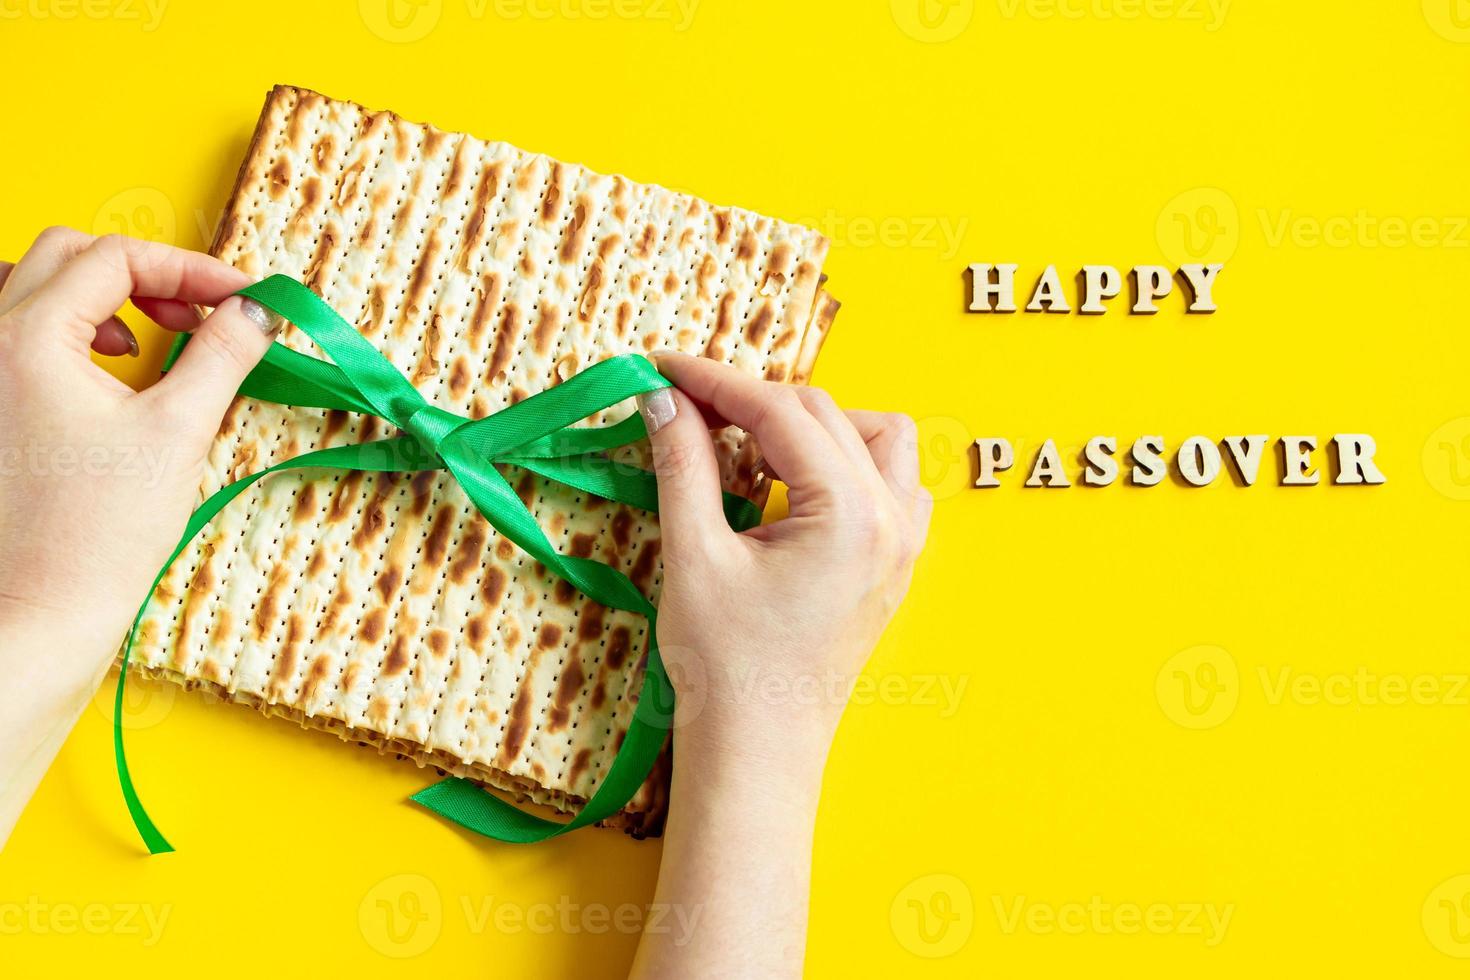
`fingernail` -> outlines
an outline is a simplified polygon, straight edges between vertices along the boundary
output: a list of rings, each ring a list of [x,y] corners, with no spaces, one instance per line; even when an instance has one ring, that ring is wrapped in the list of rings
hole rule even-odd
[[[130,330],[127,333],[127,339],[129,346],[129,356],[136,358],[140,356],[140,348],[137,340]]]
[[[660,388],[637,396],[638,407],[650,437],[674,419],[677,412],[677,405],[670,389]]]
[[[246,318],[250,320],[268,337],[273,337],[281,328],[285,322],[283,318],[256,301],[248,297],[241,297],[240,311]]]

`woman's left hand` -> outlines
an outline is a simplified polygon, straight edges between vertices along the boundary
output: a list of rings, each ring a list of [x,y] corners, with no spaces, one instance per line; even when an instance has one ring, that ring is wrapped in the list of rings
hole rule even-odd
[[[210,443],[237,388],[266,350],[278,321],[257,305],[230,295],[251,282],[251,277],[208,255],[118,236],[98,238],[64,227],[44,231],[17,264],[0,263],[0,554],[0,719],[0,843],[29,790],[109,666],[158,569],[176,543],[196,499]],[[194,338],[165,379],[136,392],[94,364],[87,351],[116,356],[138,350],[132,334],[116,314],[128,299],[167,329],[194,332]],[[201,323],[193,305],[216,307]]]

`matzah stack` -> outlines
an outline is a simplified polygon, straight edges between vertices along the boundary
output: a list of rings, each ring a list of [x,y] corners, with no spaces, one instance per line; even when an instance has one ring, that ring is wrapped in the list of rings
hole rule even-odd
[[[359,329],[433,404],[463,415],[482,418],[612,355],[669,348],[710,356],[769,379],[804,382],[838,305],[820,288],[827,241],[811,230],[426,125],[291,87],[276,87],[267,100],[212,252],[257,277],[281,272],[302,280]],[[646,624],[639,616],[595,605],[496,534],[446,472],[375,474],[321,470],[273,475],[232,503],[177,560],[148,605],[132,658],[141,671],[368,744],[570,813],[591,794],[620,746],[642,678]],[[656,604],[661,578],[657,516],[591,497],[508,466],[504,472],[559,550],[620,566]],[[312,449],[391,436],[379,419],[241,400],[234,402],[213,445],[200,499],[239,477]],[[718,439],[726,489],[761,501],[765,492],[751,441],[732,429]],[[614,824],[640,835],[660,831],[667,799],[667,756]],[[312,357],[322,355],[292,326],[280,340]],[[592,420],[605,425],[634,410],[628,402]]]

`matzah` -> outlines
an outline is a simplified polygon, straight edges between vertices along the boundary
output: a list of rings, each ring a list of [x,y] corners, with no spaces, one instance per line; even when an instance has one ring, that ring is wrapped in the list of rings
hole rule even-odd
[[[837,306],[821,287],[827,240],[809,229],[426,125],[291,87],[276,87],[267,99],[212,252],[257,277],[283,272],[307,284],[361,331],[434,405],[480,419],[616,353],[676,349],[717,358],[769,379],[805,382]],[[569,813],[591,795],[621,744],[642,677],[646,624],[640,617],[594,604],[499,537],[446,473],[373,474],[321,470],[273,475],[232,503],[178,558],[145,610],[133,656],[139,670],[415,760]],[[656,516],[581,494],[512,466],[503,470],[559,550],[615,564],[657,603],[661,572]],[[200,500],[234,479],[309,450],[389,436],[378,419],[235,399],[212,446]],[[753,441],[729,429],[717,438],[726,489],[762,501],[766,490]],[[668,749],[632,803],[608,823],[640,835],[660,832],[667,800]],[[280,342],[312,356],[322,356],[302,332],[288,326]],[[627,402],[591,420],[606,425],[634,410]]]

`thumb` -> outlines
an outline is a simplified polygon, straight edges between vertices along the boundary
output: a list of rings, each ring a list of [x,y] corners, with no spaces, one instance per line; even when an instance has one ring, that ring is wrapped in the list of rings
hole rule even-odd
[[[241,383],[264,355],[286,321],[254,300],[233,295],[225,300],[198,326],[175,364],[154,387],[159,396],[173,402],[187,413],[212,426],[222,418]]]
[[[698,554],[713,536],[730,533],[723,514],[719,469],[711,437],[698,407],[683,393],[670,386],[640,395],[637,400],[649,435],[659,495],[661,533],[665,552],[676,556]]]

